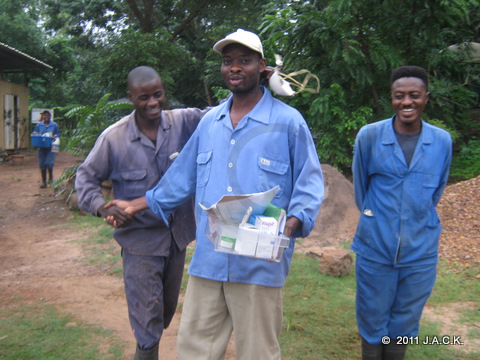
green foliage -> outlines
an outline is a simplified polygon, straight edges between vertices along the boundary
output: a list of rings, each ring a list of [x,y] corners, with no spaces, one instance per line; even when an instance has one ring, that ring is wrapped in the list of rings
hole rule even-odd
[[[66,111],[65,117],[72,120],[75,124],[69,129],[63,129],[63,134],[62,138],[66,143],[64,149],[78,156],[86,157],[95,144],[95,142],[102,131],[120,119],[122,113],[133,111],[133,105],[124,101],[108,101],[110,94],[105,94],[98,102],[96,106],[82,105],[73,105],[65,107],[60,111]],[[54,185],[57,196],[61,195],[65,196],[67,202],[75,191],[74,184],[77,169],[79,165],[77,164],[64,169],[61,177],[55,181]]]
[[[329,89],[321,91],[318,97],[313,100],[308,111],[308,116],[309,124],[316,139],[317,148],[321,162],[329,164],[336,167],[340,170],[348,173],[350,169],[355,136],[359,129],[369,121],[372,117],[372,109],[365,107],[361,107],[350,113],[347,112],[347,107],[345,101],[345,94],[339,84],[332,84]]]
[[[424,117],[424,120],[433,125],[449,132],[452,138],[452,140],[454,143],[460,139],[460,134],[454,129],[449,128],[442,120],[436,119],[431,119]]]
[[[37,23],[39,19],[38,13],[35,9],[35,0],[16,1],[6,0],[0,0],[0,41],[19,50],[24,51],[33,56],[41,56],[44,45],[44,35]]]
[[[115,101],[109,102],[110,94],[105,94],[98,102],[96,106],[82,105],[72,105],[65,107],[66,112],[64,117],[74,119],[76,123],[75,127],[68,136],[68,142],[66,146],[66,150],[71,152],[75,155],[86,156],[93,147],[96,140],[103,130],[115,122],[119,120],[119,110],[133,110],[133,105],[125,101]]]
[[[118,36],[109,37],[109,43],[100,52],[101,56],[96,60],[98,67],[97,80],[106,88],[110,88],[115,97],[122,97],[126,92],[126,79],[130,70],[140,65],[146,65],[155,68],[161,76],[167,92],[167,101],[175,106],[181,106],[185,103],[198,103],[203,93],[203,84],[198,81],[198,77],[192,78],[191,73],[201,73],[197,63],[183,47],[170,41],[171,34],[162,28],[154,33],[143,33],[127,29]]]
[[[319,77],[323,90],[318,96],[299,95],[293,98],[281,98],[302,112],[313,130],[326,139],[322,146],[322,161],[329,161],[343,171],[349,167],[350,145],[356,132],[347,130],[362,123],[362,118],[369,122],[392,116],[390,101],[390,73],[396,66],[407,64],[424,66],[429,72],[431,97],[423,117],[437,120],[456,136],[455,155],[472,140],[480,138],[480,121],[471,118],[480,105],[480,63],[470,61],[464,45],[480,40],[480,0],[428,0],[421,2],[413,0],[372,2],[367,0],[278,1],[262,0],[227,0],[220,2],[197,0],[140,1],[88,0],[63,1],[53,0],[26,0],[18,1],[0,0],[0,40],[53,66],[54,70],[31,74],[31,103],[38,107],[62,107],[74,103],[92,105],[107,92],[115,98],[124,97],[126,75],[136,65],[149,65],[158,70],[165,82],[170,107],[213,105],[223,83],[219,70],[220,58],[211,48],[217,40],[238,28],[257,32],[263,40],[264,50],[269,64],[273,65],[275,52],[283,56],[286,72],[307,69]],[[344,115],[320,112],[332,84],[338,84],[343,91],[343,101],[328,106]],[[318,115],[345,123],[345,129],[334,127],[332,135],[328,126],[319,126]],[[6,79],[21,83],[25,80],[20,74],[6,74]],[[337,144],[332,140],[340,134],[343,144]],[[462,44],[452,51],[448,46]]]
[[[270,57],[272,51],[282,55],[287,69],[307,69],[319,77],[323,88],[327,88],[332,84],[338,84],[344,91],[344,102],[341,106],[346,115],[368,107],[374,113],[365,117],[370,122],[393,116],[390,101],[390,72],[400,65],[419,65],[427,69],[430,76],[431,101],[425,112],[425,117],[439,120],[454,133],[459,134],[459,143],[465,143],[480,133],[479,122],[471,122],[471,114],[478,104],[480,64],[466,61],[465,53],[448,51],[449,45],[478,40],[480,36],[478,17],[480,11],[480,2],[476,0],[447,1],[429,0],[425,2],[389,0],[381,2],[343,0],[337,1],[291,2],[280,9],[275,2],[265,9],[265,19],[261,26],[264,43]],[[320,100],[298,106],[302,113],[312,115]],[[345,157],[339,157],[334,165],[341,169],[349,166]],[[336,147],[333,141],[324,145]],[[316,120],[306,119],[310,123]]]
[[[459,152],[455,154],[452,160],[452,164],[450,174],[450,180],[454,182],[470,179],[476,177],[480,175],[480,140],[473,138],[466,144],[460,147]]]
[[[213,86],[212,89],[214,93],[215,98],[219,101],[220,101],[227,98],[229,96],[230,92],[229,90],[221,87],[215,86]]]

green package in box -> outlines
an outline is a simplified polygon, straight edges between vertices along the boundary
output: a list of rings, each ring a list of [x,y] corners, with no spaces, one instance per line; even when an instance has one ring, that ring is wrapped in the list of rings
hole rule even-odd
[[[235,245],[236,239],[237,238],[234,238],[226,236],[221,236],[220,239],[220,246],[231,249],[233,249]]]
[[[278,234],[283,234],[284,229],[286,220],[286,211],[283,209],[274,205],[270,204],[269,204],[265,210],[263,214],[263,216],[270,217],[272,217],[276,219],[278,223]]]

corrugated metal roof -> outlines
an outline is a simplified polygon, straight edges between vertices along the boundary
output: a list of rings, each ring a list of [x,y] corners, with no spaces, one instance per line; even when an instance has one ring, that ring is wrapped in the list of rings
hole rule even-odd
[[[0,42],[0,70],[5,73],[20,72],[32,71],[35,70],[49,68],[47,69],[52,69],[53,67],[33,57],[14,48],[10,46]]]

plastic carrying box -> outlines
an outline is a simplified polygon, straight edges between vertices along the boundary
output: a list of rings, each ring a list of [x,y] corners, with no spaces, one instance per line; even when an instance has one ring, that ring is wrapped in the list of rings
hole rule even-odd
[[[44,136],[36,135],[32,135],[31,138],[32,146],[35,147],[46,148],[50,148],[52,144],[52,137],[50,136]]]
[[[215,251],[220,252],[251,257],[279,262],[281,260],[284,250],[289,246],[290,238],[283,235],[270,235],[262,233],[253,229],[245,228],[239,228],[239,224],[229,224],[221,222],[218,218],[209,214],[206,235],[214,245]]]

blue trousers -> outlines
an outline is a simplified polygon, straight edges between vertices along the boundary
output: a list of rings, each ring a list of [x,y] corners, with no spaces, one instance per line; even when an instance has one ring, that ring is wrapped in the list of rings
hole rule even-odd
[[[367,260],[361,256],[357,256],[356,263],[356,279],[357,283],[356,306],[357,322],[360,334],[368,343],[375,345],[380,344],[382,336],[387,336],[394,339],[398,336],[418,336],[419,324],[423,309],[432,291],[436,278],[436,264],[401,267],[395,267],[391,265],[386,265]]]
[[[53,169],[55,160],[56,154],[55,152],[52,152],[50,148],[38,148],[37,154],[38,156],[38,160],[39,166],[41,170],[52,169]]]
[[[168,327],[175,313],[183,274],[186,250],[180,251],[172,239],[169,257],[136,255],[122,248],[122,255],[125,290],[128,308],[130,324],[138,345],[140,349],[150,349],[159,343],[164,329]]]

